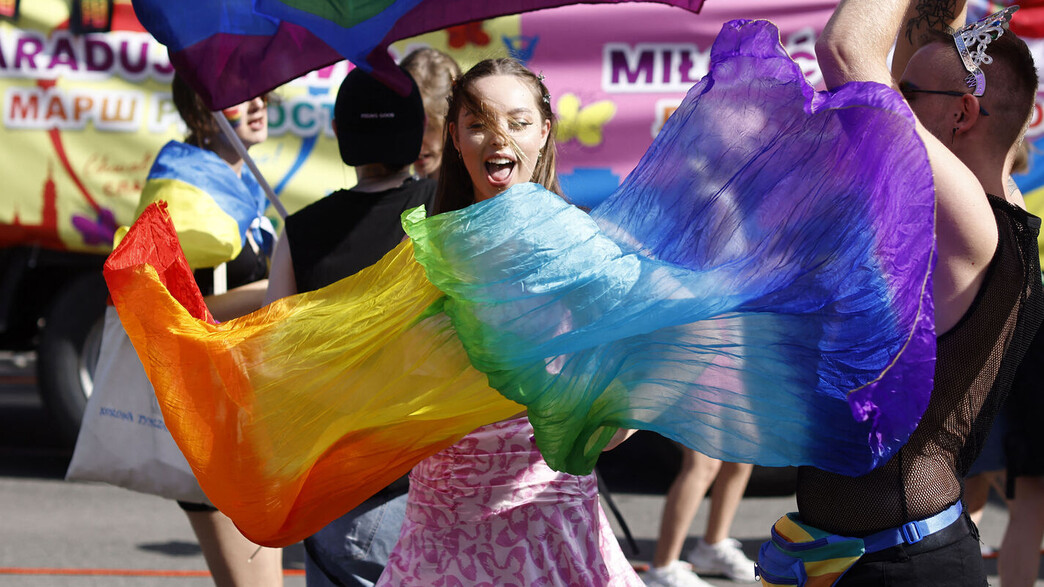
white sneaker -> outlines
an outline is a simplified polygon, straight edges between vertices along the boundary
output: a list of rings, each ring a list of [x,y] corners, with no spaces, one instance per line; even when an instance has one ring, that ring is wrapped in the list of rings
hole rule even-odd
[[[640,576],[648,587],[714,587],[700,578],[692,571],[690,565],[685,562],[676,560],[664,567],[652,568]]]
[[[733,581],[753,583],[757,581],[755,574],[755,563],[744,555],[739,541],[729,538],[712,545],[705,543],[701,537],[694,549],[690,552],[688,559],[692,562],[695,572],[710,575],[723,575]]]

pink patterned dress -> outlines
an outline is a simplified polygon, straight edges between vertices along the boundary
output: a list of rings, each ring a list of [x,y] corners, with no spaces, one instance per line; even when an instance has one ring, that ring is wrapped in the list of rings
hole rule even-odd
[[[550,470],[535,446],[532,425],[524,417],[482,426],[452,446],[418,464],[411,472],[406,517],[399,539],[377,586],[469,587],[592,586],[639,586],[643,584],[621,551],[599,503],[595,475],[575,476]]]

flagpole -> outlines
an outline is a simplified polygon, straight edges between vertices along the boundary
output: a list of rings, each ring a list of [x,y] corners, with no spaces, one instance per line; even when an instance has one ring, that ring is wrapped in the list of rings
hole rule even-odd
[[[212,115],[225,136],[236,151],[238,155],[242,158],[264,191],[267,198],[275,208],[282,219],[286,218],[288,214],[284,206],[260,172],[255,163],[248,153],[246,148],[241,141],[221,111],[213,111]]]

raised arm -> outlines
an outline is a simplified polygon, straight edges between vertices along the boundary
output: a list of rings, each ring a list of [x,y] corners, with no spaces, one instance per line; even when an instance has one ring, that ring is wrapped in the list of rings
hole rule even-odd
[[[816,54],[828,89],[834,89],[850,81],[873,81],[894,87],[895,83],[887,66],[887,58],[910,0],[853,0],[842,2],[837,8],[816,43]]]
[[[918,120],[916,128],[925,145],[933,173],[936,195],[936,232],[939,257],[934,278],[936,329],[938,333],[945,332],[959,321],[974,300],[997,245],[996,224],[982,185],[983,178],[974,173],[962,158],[972,162],[975,153],[954,148],[977,123],[979,101],[972,96],[949,96],[950,102],[937,99],[919,100],[912,107]],[[939,42],[918,52],[928,39],[929,28],[948,29],[965,15],[964,1],[957,0],[843,0],[836,10],[816,45],[818,59],[828,88],[832,89],[851,81],[877,82],[898,89],[898,81],[911,73],[908,67],[916,57],[919,86],[925,89],[959,91],[964,73],[954,45]],[[887,56],[898,34],[900,38],[895,67],[899,74],[894,77],[887,64]]]
[[[892,62],[892,75],[895,80],[900,79],[912,55],[929,41],[931,30],[944,31],[951,35],[966,22],[966,3],[953,0],[922,0],[909,6],[902,20],[900,30],[895,42],[895,50]]]

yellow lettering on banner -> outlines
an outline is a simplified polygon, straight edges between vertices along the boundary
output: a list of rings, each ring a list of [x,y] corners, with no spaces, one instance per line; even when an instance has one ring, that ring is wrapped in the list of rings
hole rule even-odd
[[[23,120],[28,119],[35,120],[39,115],[39,97],[35,94],[26,95],[21,93],[13,93],[11,96],[11,109],[9,113],[8,120]]]
[[[66,121],[68,117],[63,103],[59,95],[55,94],[50,97],[45,118],[48,121],[55,117],[59,118],[62,122]]]
[[[91,96],[83,95],[77,95],[73,101],[73,119],[77,121],[81,120],[84,114],[89,112],[94,107],[94,101]]]
[[[102,99],[101,118],[102,122],[129,122],[133,121],[137,104],[136,100],[128,99],[129,105],[128,112],[124,113],[124,101],[123,97],[106,97]],[[112,103],[112,108],[109,107]]]

